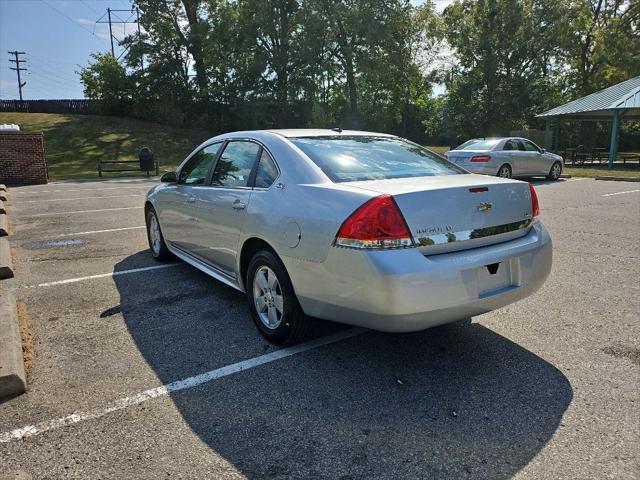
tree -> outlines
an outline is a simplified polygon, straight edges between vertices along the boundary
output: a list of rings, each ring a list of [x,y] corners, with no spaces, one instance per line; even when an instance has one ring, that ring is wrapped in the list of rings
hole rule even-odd
[[[506,134],[513,128],[525,128],[538,112],[546,94],[551,94],[558,89],[549,73],[557,59],[558,51],[555,41],[558,25],[554,20],[559,17],[561,5],[547,0],[465,0],[456,2],[445,10],[444,17],[447,41],[454,50],[458,63],[446,77],[448,107],[453,125],[461,138],[472,136]]]
[[[101,54],[95,53],[90,56],[95,61],[88,66],[83,68],[79,71],[80,79],[84,86],[84,93],[87,98],[97,100],[100,102],[102,108],[106,113],[117,114],[123,110],[122,106],[133,98],[134,85],[124,68],[116,60],[110,53],[106,54]]]
[[[619,0],[572,0],[567,7],[566,23],[567,27],[561,39],[564,62],[569,66],[568,77],[570,89],[575,96],[585,95],[640,74],[640,2],[636,0],[629,1]]]

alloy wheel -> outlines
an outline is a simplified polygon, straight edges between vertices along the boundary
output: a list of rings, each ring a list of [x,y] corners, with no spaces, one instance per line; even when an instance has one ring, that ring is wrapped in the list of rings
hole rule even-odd
[[[511,172],[510,168],[506,165],[505,165],[501,167],[498,173],[498,176],[504,178],[511,178]]]
[[[253,297],[256,310],[261,322],[268,328],[273,330],[279,327],[282,321],[284,310],[284,302],[282,290],[278,279],[273,270],[267,266],[262,266],[256,270],[253,282]]]
[[[155,214],[151,214],[149,221],[149,235],[151,247],[154,253],[157,255],[160,253],[161,243],[160,231],[158,222]]]

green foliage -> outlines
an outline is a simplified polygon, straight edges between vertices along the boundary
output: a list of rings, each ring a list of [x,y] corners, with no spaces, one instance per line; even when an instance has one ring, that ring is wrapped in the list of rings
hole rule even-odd
[[[80,70],[79,74],[84,87],[84,93],[87,98],[99,100],[103,111],[110,114],[118,114],[122,112],[123,106],[126,102],[131,100],[134,87],[133,79],[127,75],[125,68],[117,62],[113,56],[109,54],[103,54],[95,53],[91,55],[93,62],[88,66]]]
[[[540,126],[536,113],[609,85],[640,74],[640,0],[456,0],[441,14],[436,13],[433,0],[426,0],[417,6],[409,0],[136,0],[141,11],[142,41],[132,34],[122,42],[128,51],[121,66],[109,55],[94,55],[91,64],[80,72],[87,97],[102,100],[106,112],[125,114],[173,124],[205,126],[216,131],[291,126],[362,128],[399,134],[417,141],[452,145],[473,136],[497,135]],[[446,93],[438,99],[431,95],[434,82],[445,85]]]

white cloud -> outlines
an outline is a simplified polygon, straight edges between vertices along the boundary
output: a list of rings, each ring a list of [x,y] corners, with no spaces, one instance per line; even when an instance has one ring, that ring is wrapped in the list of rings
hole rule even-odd
[[[94,25],[95,23],[95,21],[90,19],[84,18],[79,18],[78,17],[77,22],[83,25]]]

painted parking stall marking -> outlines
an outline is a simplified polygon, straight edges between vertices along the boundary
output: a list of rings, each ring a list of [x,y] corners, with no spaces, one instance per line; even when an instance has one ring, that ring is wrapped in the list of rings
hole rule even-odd
[[[118,411],[153,399],[198,386],[208,382],[263,365],[288,357],[362,334],[368,330],[360,328],[352,328],[335,334],[320,338],[301,344],[285,348],[266,354],[219,368],[200,374],[140,392],[134,395],[118,399],[101,408],[76,412],[66,416],[33,425],[29,425],[6,432],[0,433],[0,443],[5,443],[75,424],[84,421],[100,418],[112,412]]]
[[[57,193],[80,192],[92,192],[110,190],[133,189],[147,189],[151,188],[155,184],[148,184],[133,186],[107,187],[88,188],[76,189],[47,190],[31,190],[28,192],[24,191],[17,191],[11,195],[24,195],[33,196],[34,194],[45,193]]]
[[[34,203],[53,202],[66,201],[89,200],[94,200],[114,198],[137,197],[145,196],[142,194],[128,194],[124,195],[116,195],[102,196],[80,197],[64,198],[52,199],[46,198],[48,199],[28,200],[20,201],[20,203]]]
[[[102,209],[79,210],[75,211],[67,211],[47,213],[36,214],[32,214],[22,215],[25,217],[41,217],[46,216],[65,215],[70,214],[91,213],[111,211],[126,210],[130,210],[137,209],[142,210],[142,206],[137,206],[133,207],[122,207]]]
[[[602,197],[606,197],[620,195],[632,193],[640,192],[640,189],[635,189],[637,190],[631,190],[619,192],[611,193],[602,195]]]
[[[76,236],[83,235],[88,235],[106,233],[133,230],[138,229],[142,229],[146,228],[144,225],[140,226],[124,227],[107,229],[99,230],[87,231],[72,233],[62,234],[55,236],[58,237]]]
[[[62,285],[81,282],[86,280],[90,280],[104,278],[113,277],[137,273],[186,265],[183,263],[173,263],[171,264],[165,264],[120,271],[92,275],[67,279],[25,286],[21,288],[28,288],[49,287],[58,285]]]

